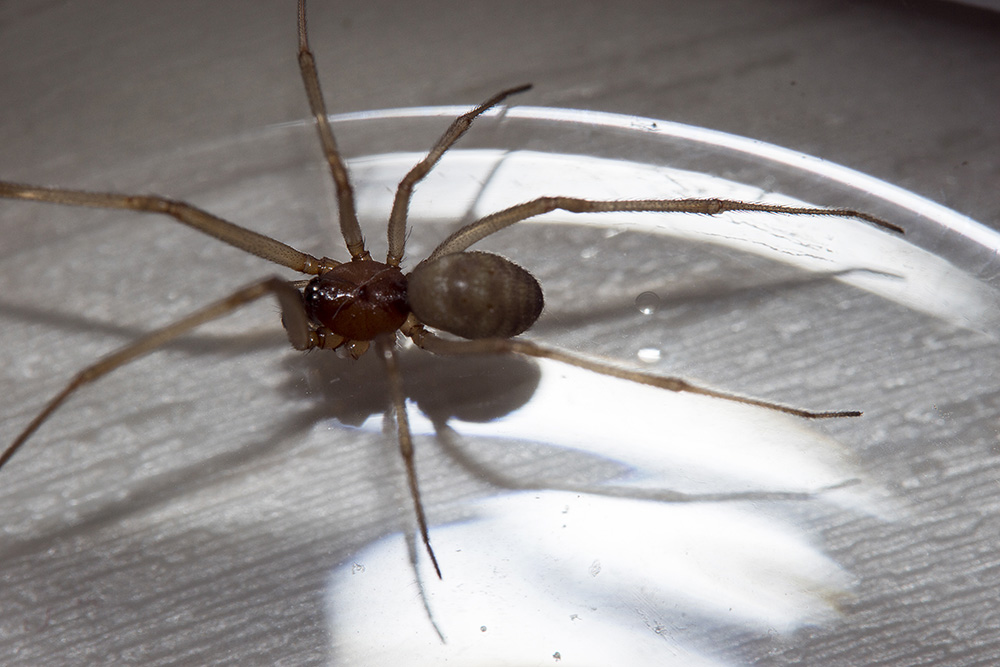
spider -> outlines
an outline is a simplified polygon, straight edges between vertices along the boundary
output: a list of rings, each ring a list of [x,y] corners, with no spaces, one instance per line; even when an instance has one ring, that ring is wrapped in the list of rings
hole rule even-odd
[[[852,217],[900,234],[899,226],[857,210],[787,206],[719,199],[630,200],[606,201],[556,196],[541,197],[496,212],[457,229],[407,274],[400,269],[405,253],[408,209],[413,189],[481,114],[532,86],[524,85],[504,90],[454,120],[423,159],[399,182],[387,226],[388,247],[385,263],[372,258],[364,242],[355,207],[352,184],[331,129],[308,37],[305,0],[298,0],[298,65],[337,196],[340,228],[351,260],[343,262],[303,253],[279,241],[230,222],[183,201],[158,196],[85,191],[0,182],[0,197],[67,205],[163,214],[232,246],[313,278],[291,282],[274,276],[256,282],[173,323],[149,333],[86,367],[43,407],[0,456],[1,468],[64,402],[80,388],[149,353],[198,326],[224,316],[268,294],[276,298],[289,341],[296,350],[338,350],[358,360],[373,345],[386,371],[400,450],[422,542],[439,578],[442,572],[430,541],[428,524],[420,492],[396,346],[398,333],[407,337],[418,347],[438,355],[512,354],[555,360],[601,374],[675,392],[688,392],[813,419],[861,416],[861,411],[813,411],[706,388],[679,378],[641,372],[519,338],[540,317],[544,301],[540,284],[527,270],[497,254],[469,250],[475,243],[514,224],[557,209],[575,213],[639,211],[714,215],[727,211],[754,211],[778,214]]]

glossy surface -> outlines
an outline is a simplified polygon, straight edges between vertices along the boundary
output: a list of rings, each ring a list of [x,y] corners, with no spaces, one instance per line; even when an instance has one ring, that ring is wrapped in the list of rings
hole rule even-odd
[[[324,326],[333,333],[349,340],[370,341],[380,334],[396,331],[402,324],[409,313],[407,301],[407,280],[399,269],[374,260],[346,262],[311,280],[302,292],[307,313],[313,321]]]
[[[505,231],[485,244],[518,259],[545,284],[550,306],[531,334],[538,340],[806,407],[864,409],[862,419],[812,425],[763,411],[648,390],[550,364],[444,362],[410,349],[402,361],[418,446],[418,468],[445,580],[431,581],[417,552],[418,581],[399,535],[412,521],[394,439],[384,433],[385,398],[379,364],[290,351],[271,307],[254,307],[115,375],[76,399],[5,472],[7,618],[26,619],[4,636],[25,662],[119,655],[129,645],[170,647],[170,654],[141,654],[146,661],[231,654],[232,637],[256,651],[280,651],[280,642],[294,641],[298,661],[383,663],[401,655],[474,662],[485,656],[540,663],[592,653],[591,643],[654,665],[679,654],[684,662],[724,663],[731,650],[747,656],[775,629],[786,657],[876,635],[907,608],[909,592],[928,586],[938,600],[991,600],[988,576],[954,582],[993,532],[981,514],[989,504],[989,409],[997,311],[988,259],[975,275],[954,264],[992,256],[990,231],[879,182],[761,144],[664,122],[521,107],[489,119],[424,183],[413,203],[410,255],[422,257],[462,220],[550,191],[605,197],[704,194],[784,201],[804,186],[815,202],[856,205],[904,224],[909,234],[900,239],[859,223],[766,216],[555,215]],[[12,209],[14,224],[41,225],[67,236],[54,272],[78,267],[80,293],[50,313],[8,309],[8,371],[17,378],[7,420],[17,423],[72,370],[143,326],[127,313],[157,293],[167,320],[204,301],[204,286],[236,272],[241,282],[270,268],[169,225],[27,205]],[[324,224],[302,201],[323,201],[323,167],[297,138],[312,131],[304,123],[192,151],[181,164],[228,160],[234,149],[258,156],[243,165],[241,181],[202,182],[195,201],[221,214],[241,207],[254,226],[321,253],[340,239],[308,245]],[[456,108],[347,117],[334,125],[341,136],[368,137],[385,152],[391,134],[401,150],[352,159],[364,229],[371,239],[382,233],[393,186]],[[77,253],[82,229],[88,242],[158,248],[164,283],[159,288],[84,269],[94,258]],[[37,295],[40,254],[27,250],[15,256],[27,283],[10,286]],[[72,345],[40,350],[35,336],[56,321]],[[171,618],[217,609],[218,622],[183,631]],[[681,169],[625,159],[629,152],[680,155]],[[142,276],[147,258],[120,256],[119,270]],[[933,628],[942,610],[932,605],[915,620]],[[247,200],[247,191],[284,193],[284,199]],[[56,637],[72,637],[73,652],[61,653]],[[131,168],[165,174],[162,161]],[[745,182],[710,174],[714,163]],[[784,194],[754,185],[756,174]],[[113,631],[128,608],[129,629]],[[388,637],[384,618],[401,619]],[[903,574],[930,557],[926,570]],[[159,640],[141,639],[154,626]]]
[[[628,466],[655,473],[651,488],[816,487],[866,471],[904,508],[875,518],[836,509],[860,490],[848,487],[834,500],[654,505],[663,534],[621,529],[642,544],[681,551],[629,571],[657,584],[649,597],[614,594],[624,571],[572,524],[583,568],[567,568],[575,584],[610,582],[604,599],[592,587],[571,601],[611,601],[583,632],[620,614],[630,632],[605,645],[685,662],[855,665],[882,661],[978,664],[996,654],[996,382],[994,330],[983,323],[996,272],[991,238],[951,217],[919,240],[921,264],[893,252],[887,265],[959,267],[911,290],[873,274],[864,290],[745,259],[722,263],[701,244],[640,232],[576,225],[512,230],[498,249],[542,276],[553,317],[534,329],[538,337],[758,394],[867,410],[861,421],[830,425],[804,449],[760,426],[713,431],[720,419],[672,402],[609,402],[619,395],[560,372],[502,362],[456,366],[413,354],[404,360],[410,396],[428,415],[417,444],[442,548],[465,528],[510,526],[488,500],[504,501],[494,483],[548,488],[608,480]],[[412,571],[386,548],[381,570],[366,545],[412,520],[392,438],[382,435],[379,366],[289,351],[272,306],[264,305],[196,336],[83,397],[21,463],[23,475],[4,484],[2,658],[13,664],[282,662],[300,664],[378,663],[376,651],[406,645],[403,614],[431,660],[440,649],[413,594],[384,608],[327,603],[332,591],[409,580],[394,592],[413,592]],[[518,12],[488,12],[481,3],[428,1],[412,12],[378,0],[350,8],[315,2],[311,25],[334,111],[479,101],[507,84],[536,83],[524,104],[614,111],[723,129],[848,164],[995,225],[1000,211],[997,164],[998,55],[994,23],[945,3],[639,2],[612,14],[601,3],[538,3]],[[181,196],[319,254],[341,246],[311,127],[258,145],[254,132],[307,115],[294,59],[291,9],[274,2],[25,2],[1,8],[2,174],[23,181],[160,192]],[[166,224],[70,211],[3,209],[2,424],[19,424],[79,366],[141,332],[275,270]],[[690,145],[639,147],[651,138],[613,128],[608,137],[585,122],[578,134],[561,125],[538,134],[492,136],[469,145],[582,155],[669,166]],[[437,190],[433,220],[422,216],[408,267],[451,229],[435,226],[466,214],[467,191],[490,176],[469,159]],[[822,192],[729,160],[679,165],[825,203],[873,204],[872,195]],[[770,558],[795,542],[802,567],[781,569],[853,594],[819,625],[774,633],[827,604],[824,596],[776,585]],[[350,154],[424,151],[447,121],[344,135]],[[458,630],[446,621],[465,608],[443,588],[430,592],[452,646],[505,640],[499,617],[520,617],[517,605]],[[561,583],[544,539],[553,493],[518,532],[539,537],[527,573]],[[405,166],[371,179],[366,236],[380,248],[387,205],[380,197]],[[469,567],[498,565],[463,540],[469,560],[450,554],[446,567],[499,593],[497,582]],[[536,664],[580,664],[578,648],[554,635],[531,653]],[[759,600],[762,577],[787,605],[769,613],[749,609],[734,592]],[[945,318],[881,296],[891,285],[912,304],[945,303]],[[712,561],[685,570],[687,546],[733,556]],[[567,162],[508,161],[532,179]],[[523,421],[479,423],[529,403]],[[336,621],[365,640],[351,646],[328,630]],[[482,521],[447,527],[452,512],[477,512]],[[606,279],[625,255],[630,266],[602,285],[585,279],[591,272]],[[563,518],[601,507],[587,494]],[[815,250],[843,237],[826,226]],[[892,199],[898,194],[870,182],[861,189]],[[729,595],[707,595],[700,572]],[[679,592],[667,584],[671,575],[686,577]]]

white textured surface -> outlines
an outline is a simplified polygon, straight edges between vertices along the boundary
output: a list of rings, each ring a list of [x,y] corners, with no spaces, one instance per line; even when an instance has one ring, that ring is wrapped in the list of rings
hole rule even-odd
[[[421,470],[433,520],[449,538],[477,525],[471,519],[485,501],[498,526],[508,526],[525,494],[500,491],[485,479],[547,490],[599,485],[636,465],[627,493],[660,489],[667,473],[676,487],[712,492],[801,490],[784,470],[789,461],[813,461],[806,478],[815,482],[855,476],[864,482],[815,501],[765,501],[734,505],[729,521],[745,509],[813,554],[800,559],[804,615],[775,635],[745,618],[704,611],[711,603],[681,605],[659,572],[647,597],[615,600],[631,611],[619,636],[638,652],[662,646],[663,662],[856,664],[883,661],[972,664],[1000,651],[995,595],[998,583],[996,333],[988,316],[969,329],[836,282],[797,285],[727,298],[725,284],[710,286],[708,304],[672,301],[661,318],[637,318],[629,302],[637,292],[668,278],[694,291],[724,267],[742,280],[778,281],[789,275],[767,262],[667,237],[542,225],[497,243],[543,276],[552,312],[538,334],[572,346],[632,358],[640,348],[661,350],[661,366],[733,389],[869,411],[862,421],[812,427],[751,425],[769,436],[792,429],[791,450],[771,454],[773,475],[762,486],[677,448],[661,471],[608,439],[606,456],[556,446],[556,435],[526,437],[454,420],[421,440]],[[378,560],[375,550],[412,521],[397,454],[381,429],[379,367],[287,351],[269,304],[224,322],[78,396],[0,476],[0,663],[9,664],[143,663],[323,664],[391,649],[397,610],[383,609],[370,625],[340,623],[369,609],[335,597],[358,557],[391,566],[399,606],[421,600],[405,555]],[[332,111],[475,102],[507,85],[533,81],[523,104],[587,108],[683,121],[776,143],[853,167],[931,198],[996,228],[1000,216],[997,19],[952,5],[796,2],[630,3],[625,9],[586,3],[540,3],[513,13],[486,3],[314,3],[311,34]],[[291,132],[287,151],[240,139],[307,115],[295,62],[293,3],[18,2],[0,7],[0,178],[98,188],[168,191],[317,253],[338,248],[311,132]],[[0,202],[0,388],[5,439],[77,368],[149,326],[169,320],[269,271],[267,266],[158,221]],[[452,388],[441,368],[414,355],[406,367],[424,408],[477,409],[487,388]],[[561,416],[546,425],[570,441],[618,427],[627,439],[637,418],[583,406],[584,419]],[[509,402],[533,373],[516,365],[490,369]],[[547,650],[537,664],[585,664],[567,643]],[[754,580],[705,569],[721,591],[753,589]],[[684,424],[667,425],[675,439],[697,440],[699,418],[692,409]],[[469,585],[507,593],[477,559]],[[463,655],[463,663],[502,664],[494,644]],[[363,208],[385,199],[381,179],[359,186]],[[559,549],[545,551],[535,575],[561,569]],[[462,580],[464,568],[442,553],[449,588]],[[557,614],[579,591],[545,590]],[[340,136],[349,153],[367,153],[370,137]],[[441,227],[412,237],[414,252],[427,251]],[[424,580],[432,604],[447,604],[449,589]],[[644,510],[688,514],[674,505],[641,501]],[[380,249],[382,236],[373,204],[368,235]],[[767,571],[766,548],[742,554]],[[705,503],[690,514],[726,512],[726,503]],[[706,531],[701,548],[734,538]],[[606,556],[601,576],[624,581]],[[988,274],[987,261],[961,269]],[[489,170],[457,186],[490,179]],[[675,568],[693,565],[671,553]]]

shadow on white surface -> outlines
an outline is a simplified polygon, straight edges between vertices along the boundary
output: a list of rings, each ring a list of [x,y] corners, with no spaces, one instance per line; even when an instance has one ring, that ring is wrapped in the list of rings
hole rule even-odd
[[[492,245],[541,277],[549,306],[532,334],[543,341],[734,391],[824,409],[864,409],[865,418],[813,426],[762,411],[634,388],[545,363],[515,391],[510,375],[470,366],[463,373],[484,376],[501,398],[490,400],[451,381],[441,360],[414,353],[404,360],[408,394],[421,411],[418,466],[446,579],[428,578],[424,552],[400,533],[413,520],[392,432],[382,434],[385,403],[378,366],[288,352],[271,304],[249,309],[96,384],[65,407],[15,461],[5,484],[4,652],[26,664],[78,664],[123,654],[148,664],[237,660],[310,661],[402,655],[401,664],[498,641],[497,655],[548,664],[632,655],[636,664],[739,662],[772,657],[781,664],[824,650],[850,665],[884,652],[872,636],[903,655],[919,650],[893,630],[913,621],[922,637],[948,636],[973,608],[981,619],[996,603],[988,556],[995,548],[996,328],[996,235],[916,197],[902,204],[871,180],[829,182],[826,172],[788,175],[780,163],[715,154],[685,142],[683,126],[617,117],[617,125],[586,125],[587,113],[552,111],[548,120],[486,118],[416,193],[409,253],[419,259],[465,217],[558,190],[590,196],[787,196],[818,204],[855,206],[905,225],[905,238],[875,236],[861,224],[770,216],[555,216],[499,234]],[[8,222],[30,233],[5,249],[4,423],[20,428],[73,372],[120,343],[273,269],[168,223],[137,224],[130,215],[11,205]],[[83,187],[137,187],[184,198],[304,249],[333,254],[341,245],[322,198],[328,180],[305,124],[123,166],[122,175],[93,174]],[[424,117],[388,114],[338,118],[337,130],[375,156],[351,160],[367,235],[378,252],[392,191],[412,156],[447,124],[450,109]],[[609,653],[580,653],[602,637]]]
[[[328,605],[336,663],[392,664],[547,665],[556,652],[571,665],[610,665],[719,664],[684,640],[689,624],[736,627],[755,632],[786,632],[835,617],[837,603],[848,594],[849,575],[805,540],[799,530],[734,507],[701,503],[672,505],[560,492],[521,492],[479,503],[475,520],[434,530],[433,540],[446,572],[441,581],[420,557],[419,582],[410,563],[411,551],[403,535],[390,536],[371,546],[331,576]]]
[[[838,443],[783,415],[700,397],[672,395],[545,361],[533,400],[509,415],[486,425],[458,421],[443,426],[413,415],[416,432],[454,441],[495,439],[497,449],[528,441],[573,450],[612,464],[594,469],[612,472],[591,482],[569,481],[565,470],[539,469],[535,478],[508,478],[501,469],[491,476],[528,490],[502,492],[466,508],[470,518],[445,526],[432,526],[431,537],[445,576],[439,581],[413,535],[392,534],[365,548],[331,575],[327,606],[337,663],[522,665],[551,664],[556,653],[570,665],[642,664],[718,664],[684,639],[691,626],[786,635],[803,626],[836,620],[838,604],[850,596],[851,576],[820,550],[793,517],[781,517],[781,501],[829,503],[856,511],[883,511]],[[615,421],[580,417],[613,413]],[[373,418],[366,427],[376,429],[381,419]]]

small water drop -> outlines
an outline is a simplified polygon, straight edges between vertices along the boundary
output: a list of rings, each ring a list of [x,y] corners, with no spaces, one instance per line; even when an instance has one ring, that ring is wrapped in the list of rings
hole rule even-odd
[[[649,347],[640,349],[637,353],[639,360],[650,365],[657,362],[662,358],[662,353],[661,349]]]
[[[661,302],[660,298],[655,292],[649,291],[645,291],[637,296],[634,302],[637,309],[644,315],[651,315],[657,311]]]

